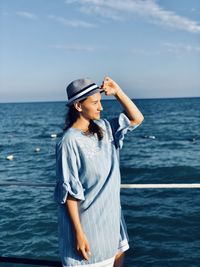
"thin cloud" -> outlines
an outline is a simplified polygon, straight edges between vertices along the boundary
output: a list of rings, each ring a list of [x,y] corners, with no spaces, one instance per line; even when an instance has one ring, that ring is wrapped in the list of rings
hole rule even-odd
[[[124,17],[128,14],[132,15],[135,14],[140,16],[155,24],[167,26],[173,28],[187,31],[193,33],[200,33],[200,25],[198,21],[195,21],[183,16],[181,16],[172,11],[166,10],[163,8],[154,0],[123,0],[66,0],[65,3],[68,4],[73,4],[75,3],[80,5],[82,10],[91,10],[98,15],[104,16],[105,17],[109,17],[103,13],[105,9],[110,15],[111,20],[113,15],[114,16]]]
[[[98,15],[104,18],[108,18],[116,21],[120,21],[125,20],[115,11],[106,9],[106,8],[95,6],[85,7],[87,6],[82,6],[80,9],[81,12],[85,14],[96,15],[94,16]]]
[[[159,56],[161,55],[161,51],[159,50],[152,50],[154,51],[142,49],[138,49],[132,48],[130,52],[137,55],[146,55],[144,56],[148,55],[152,55]]]
[[[78,45],[74,44],[72,45],[50,45],[49,47],[57,49],[63,49],[61,50],[80,52],[78,51],[83,52],[81,51],[88,52],[92,52],[96,50],[98,48],[94,46],[82,45]]]
[[[65,3],[68,4],[73,4],[80,1],[75,0],[66,0]]]
[[[80,20],[69,20],[62,17],[51,15],[49,16],[47,16],[51,19],[53,19],[58,22],[67,27],[74,27],[91,28],[96,28],[97,26],[96,24],[87,22]]]
[[[199,53],[200,51],[200,46],[196,46],[187,44],[179,44],[181,43],[175,44],[176,43],[165,42],[167,43],[163,43],[164,47],[166,47],[167,51],[171,53],[175,53],[177,54],[184,53],[188,52],[186,53],[193,53],[191,52]]]
[[[15,15],[29,19],[35,20],[39,18],[34,14],[29,12],[24,11],[20,11],[15,13],[17,14]]]

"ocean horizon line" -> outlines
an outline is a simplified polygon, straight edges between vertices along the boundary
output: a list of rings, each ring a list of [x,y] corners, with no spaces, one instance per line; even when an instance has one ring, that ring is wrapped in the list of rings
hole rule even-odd
[[[67,101],[61,100],[46,100],[48,101],[40,100],[34,100],[32,101],[26,100],[24,101],[9,101],[1,102],[0,100],[0,104],[20,104],[43,103],[64,103]],[[187,99],[200,98],[200,96],[185,96],[183,97],[160,97],[144,98],[130,98],[134,101],[135,100],[160,100],[183,99]],[[117,99],[102,99],[102,101],[117,101]]]

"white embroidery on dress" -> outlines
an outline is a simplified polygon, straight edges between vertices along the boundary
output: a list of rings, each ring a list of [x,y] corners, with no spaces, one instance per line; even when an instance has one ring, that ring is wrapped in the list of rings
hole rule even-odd
[[[112,138],[111,140],[106,132],[104,132],[104,136],[102,140],[98,141],[98,138],[96,133],[93,135],[84,135],[86,134],[82,133],[83,136],[76,137],[79,145],[82,149],[83,150],[86,157],[90,159],[91,158],[94,156],[96,156],[101,150],[102,142],[107,144],[112,142],[113,140]]]
[[[98,144],[95,136],[86,136],[88,137],[87,141],[86,138],[84,136],[82,137],[77,137],[78,141],[79,139],[79,144],[81,148],[82,148],[85,153],[85,155],[87,158],[91,158],[99,152],[100,152],[100,147],[96,144]]]

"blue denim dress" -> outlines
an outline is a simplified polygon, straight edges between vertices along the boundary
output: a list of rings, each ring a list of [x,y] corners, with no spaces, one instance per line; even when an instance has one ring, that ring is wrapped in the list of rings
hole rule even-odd
[[[58,226],[59,248],[62,264],[66,267],[70,266],[76,267],[80,266],[95,267],[104,267],[113,266],[114,258],[118,251],[124,251],[129,248],[128,241],[129,240],[125,223],[120,203],[120,185],[121,181],[119,159],[119,150],[122,149],[124,136],[127,132],[134,129],[139,125],[130,125],[130,120],[122,111],[118,116],[111,119],[101,119],[93,121],[103,129],[104,138],[99,141],[96,135],[85,135],[81,130],[73,128],[67,129],[63,136],[58,142],[56,146],[56,184],[54,194],[54,199],[58,204]],[[91,255],[88,261],[86,260],[77,252],[73,227],[65,204],[68,194],[80,201],[79,204],[79,211],[81,224],[88,241],[90,247]]]

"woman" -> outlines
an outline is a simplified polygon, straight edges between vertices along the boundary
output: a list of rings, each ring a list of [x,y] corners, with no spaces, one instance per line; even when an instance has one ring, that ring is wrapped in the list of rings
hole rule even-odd
[[[116,82],[106,76],[100,88],[94,83],[87,79],[81,79],[73,81],[67,88],[68,100],[67,104],[69,108],[64,135],[57,144],[56,151],[56,169],[57,181],[54,194],[55,201],[59,204],[58,222],[59,238],[59,246],[62,263],[64,267],[72,266],[77,267],[83,265],[89,267],[123,267],[124,253],[129,248],[127,231],[120,203],[120,183],[119,150],[122,148],[124,136],[127,131],[131,131],[141,124],[144,118],[136,106],[123,91]],[[112,119],[100,119],[100,113],[102,109],[101,100],[101,94],[103,91],[107,95],[113,95],[121,103],[124,108],[125,112],[121,112],[118,116]]]

